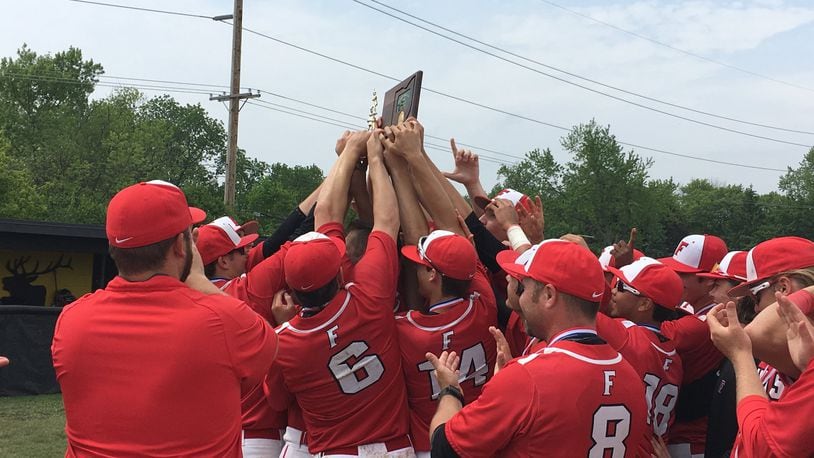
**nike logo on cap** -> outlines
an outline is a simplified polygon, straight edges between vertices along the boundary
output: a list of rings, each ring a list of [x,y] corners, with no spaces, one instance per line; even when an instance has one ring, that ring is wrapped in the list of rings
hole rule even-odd
[[[600,292],[598,293],[594,292],[593,294],[592,292],[592,298],[599,298],[604,293]]]
[[[117,243],[123,243],[128,241],[134,238],[135,237],[130,237],[122,239],[119,239],[117,236],[115,239],[116,244]]]

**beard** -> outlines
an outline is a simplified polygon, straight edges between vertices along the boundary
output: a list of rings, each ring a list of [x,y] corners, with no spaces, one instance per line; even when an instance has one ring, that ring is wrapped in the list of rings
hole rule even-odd
[[[191,237],[185,237],[185,248],[186,246],[185,255],[184,266],[180,278],[180,282],[185,282],[191,272],[191,268],[193,259],[192,250],[193,249]]]

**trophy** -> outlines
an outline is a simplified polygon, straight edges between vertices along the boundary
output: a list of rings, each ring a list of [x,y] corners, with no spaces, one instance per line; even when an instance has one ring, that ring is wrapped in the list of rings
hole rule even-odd
[[[371,102],[371,106],[369,115],[367,123],[368,123],[368,130],[371,131],[376,128],[376,122],[378,115],[377,111],[378,109],[378,100],[376,91],[374,89]]]
[[[423,73],[422,71],[418,71],[386,92],[383,104],[384,104],[382,113],[383,127],[399,124],[408,118],[412,116],[417,118]]]

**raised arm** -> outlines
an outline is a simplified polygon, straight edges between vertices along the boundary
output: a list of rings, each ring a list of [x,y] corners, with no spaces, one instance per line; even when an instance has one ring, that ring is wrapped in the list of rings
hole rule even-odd
[[[342,223],[348,206],[348,193],[352,174],[356,165],[365,153],[367,140],[370,136],[370,132],[355,132],[350,135],[344,149],[323,183],[315,211],[315,227],[318,228],[329,222],[337,222]]]
[[[385,139],[388,150],[405,158],[409,166],[416,187],[419,191],[418,197],[422,206],[429,214],[437,228],[454,232],[462,235],[453,206],[441,183],[436,177],[430,164],[423,154],[421,145],[422,141],[421,134],[422,130],[416,121],[408,121],[393,128],[394,138]]]
[[[382,134],[382,130],[375,130],[368,140],[367,144],[369,171],[369,175],[373,200],[373,230],[388,233],[395,241],[400,225],[398,200],[386,168],[384,158],[384,146],[379,138]]]
[[[456,144],[454,138],[451,138],[450,143],[455,165],[453,172],[443,172],[443,177],[461,184],[465,187],[467,193],[472,200],[477,196],[488,197],[479,179],[479,159],[478,155],[467,149],[459,149]],[[471,209],[479,217],[483,214],[483,210],[479,206],[475,205]]]

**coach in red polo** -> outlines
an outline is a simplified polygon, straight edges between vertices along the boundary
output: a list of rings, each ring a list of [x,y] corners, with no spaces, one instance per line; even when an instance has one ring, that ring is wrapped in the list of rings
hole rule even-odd
[[[257,384],[270,366],[276,354],[276,335],[266,322],[242,302],[219,293],[203,275],[203,267],[192,242],[191,226],[205,219],[205,212],[189,206],[182,191],[170,183],[154,181],[128,186],[113,197],[108,206],[106,228],[112,257],[120,273],[106,287],[65,306],[56,326],[52,349],[53,360],[66,411],[67,457],[80,456],[202,456],[239,457],[241,452],[241,390]]]

